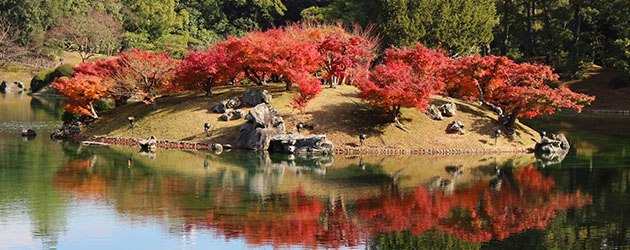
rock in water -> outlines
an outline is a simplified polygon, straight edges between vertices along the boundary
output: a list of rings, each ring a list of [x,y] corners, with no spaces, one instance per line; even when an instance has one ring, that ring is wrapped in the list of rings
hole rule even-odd
[[[439,110],[442,116],[451,117],[455,116],[456,115],[457,107],[455,103],[451,102],[444,104],[439,107]]]
[[[448,125],[446,130],[448,134],[449,133],[456,133],[461,135],[465,134],[465,125],[460,121],[453,121],[452,123]]]
[[[443,117],[441,113],[437,107],[434,105],[432,104],[428,106],[425,113],[432,119],[435,120],[442,120],[443,118]]]
[[[6,94],[13,93],[18,93],[23,91],[23,84],[22,84],[19,82],[14,82],[2,81],[2,83],[0,83],[0,93],[8,93]]]
[[[245,149],[263,150],[267,148],[272,137],[281,134],[285,134],[286,129],[282,118],[279,114],[278,111],[263,103],[258,105],[249,111],[249,112],[245,117],[246,123],[242,125],[239,132],[239,136],[236,143],[237,147]]]
[[[553,134],[545,138],[540,142],[535,145],[535,152],[538,157],[542,162],[543,166],[557,164],[561,162],[565,158],[568,153],[570,149],[570,145],[564,134]]]
[[[272,153],[297,154],[304,155],[327,155],[332,154],[334,150],[334,146],[331,142],[327,140],[325,135],[314,135],[306,136],[298,134],[285,134],[283,135],[277,135],[273,137],[269,143],[269,147],[268,151]]]
[[[145,139],[142,139],[137,142],[140,144],[142,150],[145,151],[151,151],[149,152],[155,151],[157,147],[156,145],[157,141],[155,137],[156,136],[150,136]]]
[[[30,129],[23,129],[21,133],[22,136],[25,137],[36,137],[37,135],[36,131],[32,129],[28,128]]]
[[[251,106],[253,107],[263,103],[268,104],[270,103],[272,97],[271,96],[267,90],[249,89],[243,94],[243,95],[241,99],[242,104],[247,106]]]
[[[52,132],[50,136],[52,140],[63,139],[67,139],[73,136],[77,135],[81,133],[83,127],[82,123],[77,121],[78,122],[64,124],[61,128]]]

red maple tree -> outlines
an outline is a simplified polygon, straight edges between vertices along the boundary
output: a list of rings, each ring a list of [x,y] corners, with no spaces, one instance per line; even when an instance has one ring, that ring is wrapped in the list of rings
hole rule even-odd
[[[108,97],[111,97],[115,102],[115,106],[118,107],[126,104],[128,100],[135,94],[137,85],[138,82],[134,78],[133,73],[129,71],[129,69],[121,65],[117,59],[113,59],[111,60],[107,60],[92,62],[85,62],[73,67],[75,72],[74,76],[95,76],[102,79],[102,83],[107,89]]]
[[[590,104],[594,97],[573,92],[566,88],[552,88],[546,83],[556,81],[558,77],[549,66],[524,63],[518,64],[505,57],[489,56],[483,57],[476,55],[453,60],[452,66],[446,73],[445,78],[447,83],[446,90],[450,96],[474,101],[478,100],[490,107],[499,115],[499,121],[508,131],[512,131],[517,118],[530,118],[544,114],[551,114],[560,109],[573,109],[580,112],[583,106]]]
[[[182,89],[189,90],[205,90],[208,97],[212,96],[212,88],[224,85],[230,83],[237,72],[234,66],[235,62],[235,57],[231,55],[225,47],[213,45],[206,50],[198,52],[192,52],[186,56],[183,60],[179,62],[176,72],[177,84],[180,84]]]
[[[358,36],[350,36],[344,33],[336,33],[326,37],[317,47],[322,57],[320,68],[324,72],[322,78],[327,80],[332,88],[335,85],[346,83],[351,76],[350,71],[355,68],[359,67],[363,67],[367,68],[375,55],[369,49],[373,47],[369,40],[363,38]]]
[[[51,85],[67,98],[68,103],[63,103],[63,106],[68,112],[85,115],[95,118],[99,117],[95,108],[95,102],[107,95],[107,89],[104,85],[103,87],[101,78],[93,76],[81,76],[77,77],[74,77],[70,79],[66,78],[57,78]]]
[[[177,85],[172,83],[172,79],[174,75],[176,65],[175,61],[170,58],[170,54],[166,52],[153,53],[151,52],[133,49],[130,53],[120,53],[117,60],[120,66],[125,68],[131,74],[131,78],[135,80],[138,84],[136,89],[144,98],[145,103],[152,104],[154,109],[158,109],[155,100],[156,95],[160,92],[175,92],[179,90]]]
[[[392,47],[385,52],[386,56],[383,63],[377,66],[369,73],[369,77],[361,81],[357,84],[361,92],[359,96],[371,104],[385,109],[389,111],[391,115],[391,119],[395,121],[400,113],[400,108],[406,106],[424,110],[431,101],[428,97],[438,93],[443,89],[444,86],[442,74],[444,69],[448,63],[448,59],[438,50],[429,49],[418,43],[414,48],[410,48],[406,47],[401,49]]]

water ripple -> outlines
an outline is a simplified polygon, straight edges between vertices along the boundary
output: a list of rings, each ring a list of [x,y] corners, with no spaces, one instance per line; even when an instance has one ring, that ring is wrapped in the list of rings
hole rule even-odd
[[[22,129],[29,128],[36,130],[38,132],[54,130],[62,125],[62,121],[4,121],[0,123],[0,133],[21,133]]]

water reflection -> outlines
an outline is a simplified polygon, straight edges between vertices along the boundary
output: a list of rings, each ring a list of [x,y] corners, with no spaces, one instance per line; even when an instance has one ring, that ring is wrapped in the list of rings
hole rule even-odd
[[[155,160],[135,156],[133,148],[91,148],[67,144],[64,149],[72,156],[52,178],[55,189],[72,194],[73,199],[102,201],[113,205],[118,212],[140,218],[168,216],[166,227],[171,228],[184,224],[184,232],[210,230],[228,239],[241,238],[251,245],[295,246],[336,248],[358,246],[387,234],[409,232],[413,235],[437,233],[455,236],[455,240],[472,243],[506,239],[510,235],[532,229],[544,229],[557,212],[590,204],[591,198],[578,191],[564,192],[557,190],[553,178],[543,176],[531,163],[535,160],[530,156],[468,156],[458,157],[436,156],[370,157],[305,158],[234,152],[218,155],[195,152],[157,150]]]
[[[211,247],[239,249],[253,247],[407,249],[582,249],[627,248],[630,244],[630,157],[629,119],[615,117],[561,116],[531,121],[540,130],[566,133],[573,147],[562,163],[542,167],[532,155],[463,156],[398,156],[394,157],[358,156],[338,156],[334,158],[307,158],[235,152],[220,154],[161,149],[149,157],[140,155],[136,147],[89,147],[61,141],[51,142],[45,135],[23,142],[18,134],[22,127],[33,127],[40,131],[49,131],[59,125],[58,106],[23,96],[12,99],[0,99],[0,247],[82,249],[97,245],[106,248],[164,248]]]

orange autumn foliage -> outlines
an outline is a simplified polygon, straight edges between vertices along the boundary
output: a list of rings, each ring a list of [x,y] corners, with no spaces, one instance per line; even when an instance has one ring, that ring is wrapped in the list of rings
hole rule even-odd
[[[95,118],[99,118],[95,106],[95,102],[107,95],[107,88],[102,83],[102,79],[94,76],[80,76],[69,79],[67,78],[60,78],[55,80],[51,85],[67,98],[68,103],[64,103],[63,106],[67,111],[72,113],[86,115]]]

